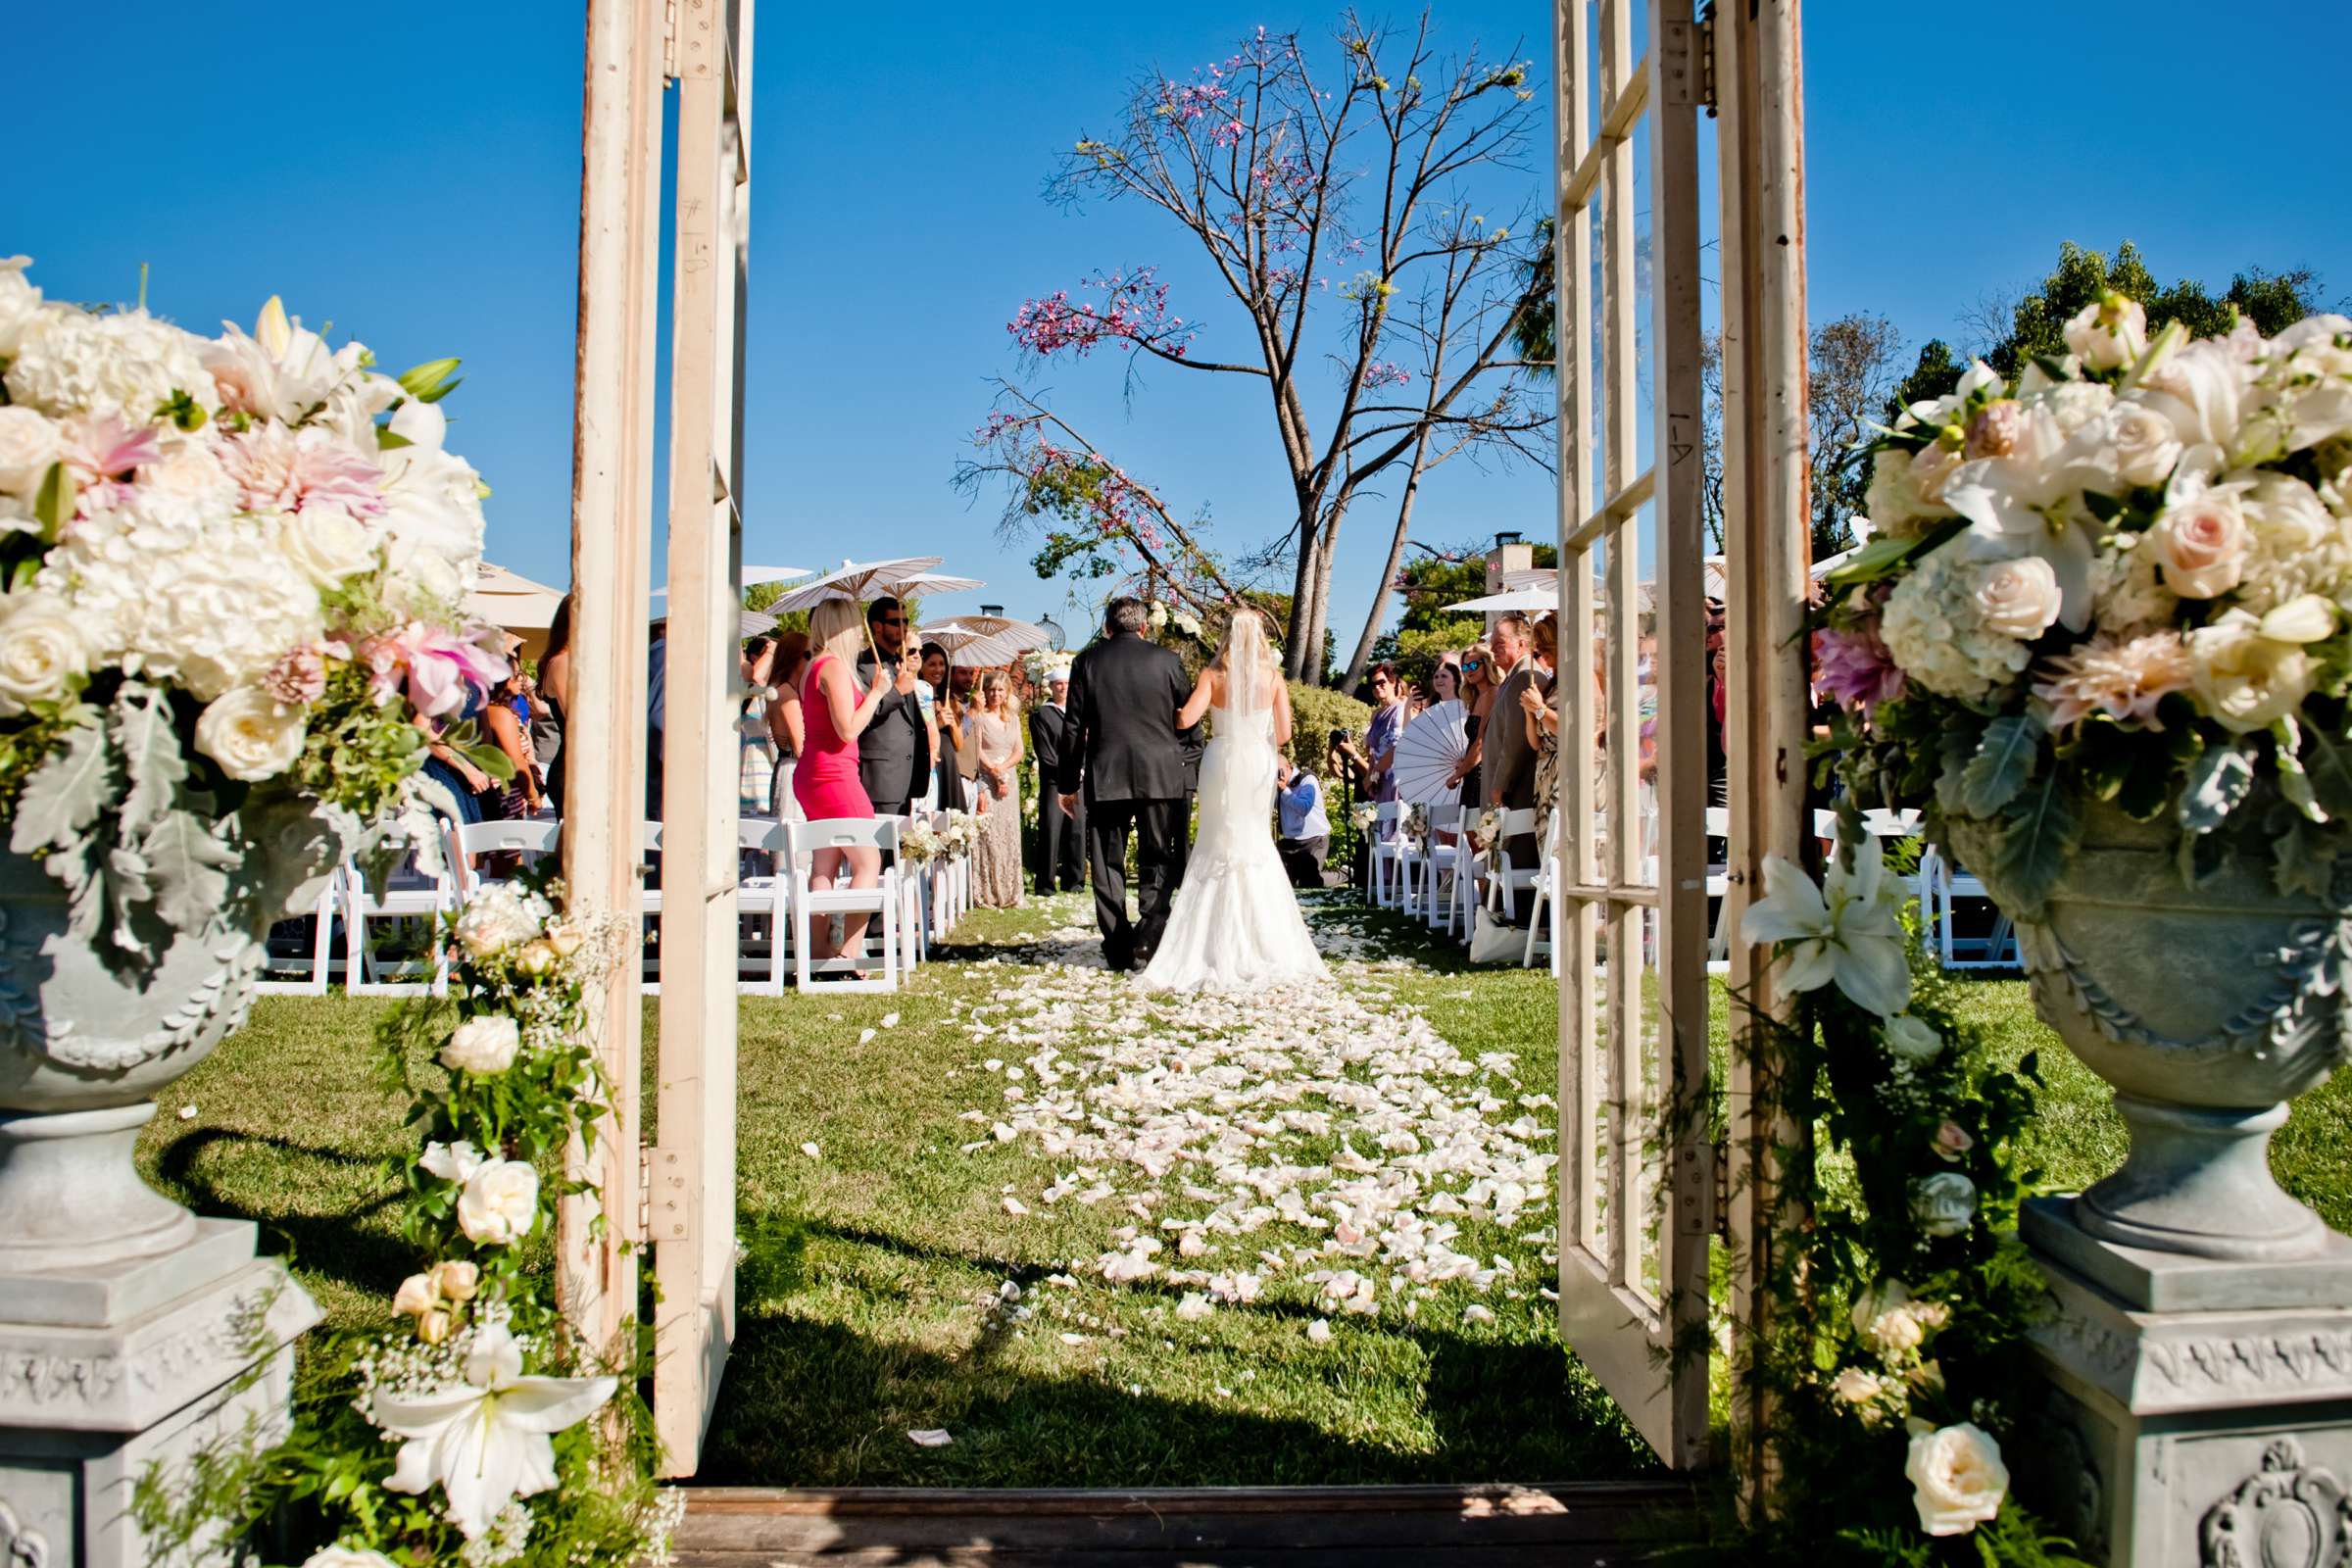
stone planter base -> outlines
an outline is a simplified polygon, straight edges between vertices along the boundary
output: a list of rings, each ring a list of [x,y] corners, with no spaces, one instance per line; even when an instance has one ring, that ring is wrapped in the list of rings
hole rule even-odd
[[[2057,1313],[2034,1335],[2047,1401],[2013,1466],[2021,1496],[2093,1560],[2115,1564],[2196,1564],[2203,1568],[2313,1568],[2344,1562],[2352,1545],[2352,1308],[2325,1303],[2352,1298],[2324,1276],[2349,1266],[2341,1250],[2304,1265],[2229,1264],[2113,1247],[2073,1227],[2068,1200],[2035,1200],[2022,1228],[2051,1283]],[[2150,1310],[2146,1298],[2197,1302],[2195,1309]],[[2072,1265],[2078,1258],[2100,1270],[2108,1290]],[[2113,1285],[2128,1287],[2144,1301],[2128,1300]]]
[[[132,1485],[158,1461],[168,1467],[215,1434],[284,1422],[291,1395],[294,1338],[319,1320],[321,1312],[279,1263],[255,1257],[255,1228],[248,1222],[198,1220],[194,1242],[180,1250],[82,1273],[0,1276],[0,1562],[58,1568],[138,1568],[152,1559],[126,1516]]]

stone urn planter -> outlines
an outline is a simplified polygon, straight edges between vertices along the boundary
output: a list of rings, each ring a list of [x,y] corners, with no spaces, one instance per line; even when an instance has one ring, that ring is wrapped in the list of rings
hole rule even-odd
[[[2329,1250],[2332,1235],[2316,1213],[2277,1186],[2266,1155],[2270,1137],[2286,1119],[2288,1102],[2324,1081],[2352,1049],[2352,858],[2336,863],[2327,898],[2281,896],[2275,888],[2267,845],[2231,857],[2208,883],[2188,887],[2177,867],[2177,832],[2169,818],[2143,825],[2109,806],[2087,807],[2082,845],[2057,885],[2037,908],[2003,880],[1989,825],[1956,816],[1947,822],[1952,849],[2015,922],[2037,1011],[2081,1059],[2111,1086],[2132,1139],[2127,1162],[2075,1200],[2073,1221],[2088,1235],[2122,1246],[2215,1259],[2285,1263]]]
[[[155,1115],[154,1096],[197,1065],[247,1013],[264,955],[262,933],[224,913],[198,931],[170,936],[145,964],[108,966],[90,942],[70,931],[62,886],[31,859],[0,850],[0,1276],[92,1269],[180,1248],[196,1236],[196,1216],[145,1185],[131,1157],[139,1130]]]

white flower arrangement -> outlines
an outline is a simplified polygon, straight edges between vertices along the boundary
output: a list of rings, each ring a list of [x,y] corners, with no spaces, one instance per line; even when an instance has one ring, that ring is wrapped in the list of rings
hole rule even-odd
[[[917,819],[904,827],[899,834],[898,853],[903,861],[911,866],[927,864],[942,858],[945,852],[944,842],[928,823]]]
[[[1980,362],[1947,396],[1911,405],[1876,444],[1868,503],[1874,537],[1829,579],[1834,593],[1813,633],[1818,686],[1849,710],[1842,769],[1871,805],[1928,807],[1932,835],[1945,815],[1987,822],[1999,838],[2004,897],[2029,906],[2047,894],[2072,855],[2085,808],[2104,802],[2144,822],[2171,814],[2191,843],[2184,868],[2229,825],[2271,845],[2282,892],[2310,885],[2343,845],[2352,797],[2342,762],[2352,736],[2352,318],[2316,315],[2267,339],[2243,319],[2227,335],[2193,341],[2178,321],[2153,334],[2137,302],[2108,293],[2065,324],[2066,355],[2035,360],[2011,382]]]
[[[1056,678],[1067,679],[1074,665],[1074,656],[1068,653],[1040,648],[1023,656],[1023,667],[1032,684],[1042,688]]]
[[[454,359],[388,377],[358,342],[332,349],[270,299],[253,329],[203,339],[143,311],[98,312],[43,299],[17,257],[0,263],[0,810],[16,855],[40,857],[106,962],[134,968],[151,960],[164,933],[240,925],[253,932],[315,896],[316,880],[348,853],[394,854],[439,791],[420,775],[424,742],[410,716],[447,718],[507,670],[461,606],[481,561],[484,488],[470,466],[442,447],[441,398],[456,384]]]

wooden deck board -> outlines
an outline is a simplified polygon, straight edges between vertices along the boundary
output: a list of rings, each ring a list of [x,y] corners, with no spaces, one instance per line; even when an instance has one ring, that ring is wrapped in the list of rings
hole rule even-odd
[[[1573,1568],[1632,1561],[1626,1542],[1655,1540],[1661,1523],[1692,1508],[1692,1492],[1684,1482],[1634,1482],[1522,1486],[1034,1491],[692,1489],[675,1548],[683,1568],[1341,1568],[1351,1563],[1371,1568]]]

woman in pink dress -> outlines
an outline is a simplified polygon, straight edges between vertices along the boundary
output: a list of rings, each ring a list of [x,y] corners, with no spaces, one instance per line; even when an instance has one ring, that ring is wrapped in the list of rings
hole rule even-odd
[[[793,775],[793,795],[808,822],[874,816],[874,808],[859,780],[858,735],[866,727],[883,699],[895,688],[911,692],[916,674],[911,664],[877,662],[871,688],[860,697],[855,686],[854,665],[864,639],[863,621],[854,601],[823,601],[810,615],[809,638],[816,651],[801,680],[804,747]],[[819,890],[835,887],[846,861],[852,888],[868,888],[879,884],[880,852],[872,848],[817,850],[811,857],[811,886]],[[837,950],[830,945],[829,920],[811,923],[811,957],[822,959],[860,951],[869,914],[847,914],[842,944]]]

